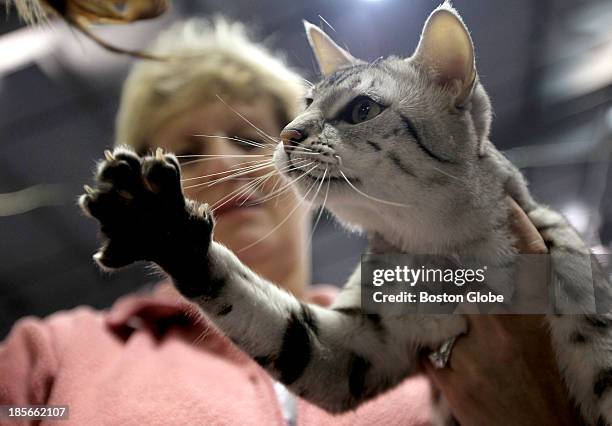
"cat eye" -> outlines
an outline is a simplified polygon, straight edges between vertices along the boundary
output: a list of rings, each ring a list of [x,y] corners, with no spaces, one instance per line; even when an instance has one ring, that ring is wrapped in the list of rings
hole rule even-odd
[[[351,101],[345,108],[342,115],[343,120],[351,124],[358,124],[372,119],[379,115],[384,110],[383,106],[379,104],[368,96],[359,96]]]

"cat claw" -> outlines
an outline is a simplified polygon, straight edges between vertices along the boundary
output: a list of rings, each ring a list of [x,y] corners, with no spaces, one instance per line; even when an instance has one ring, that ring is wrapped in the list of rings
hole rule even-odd
[[[164,158],[164,154],[163,149],[158,147],[155,152],[155,158],[158,160],[163,160]]]
[[[92,195],[94,194],[94,190],[88,185],[84,185],[83,188],[88,195]]]
[[[208,203],[203,203],[205,204],[201,204],[198,208],[198,215],[202,216],[204,219],[208,219],[209,213],[208,215],[209,210],[209,206]]]
[[[176,247],[183,247],[181,241],[190,241],[195,238],[191,234],[195,229],[197,236],[197,244],[204,244],[202,250],[208,247],[214,225],[213,215],[206,204],[201,205],[195,201],[185,199],[180,186],[180,169],[173,155],[161,149],[156,149],[148,156],[140,157],[126,149],[104,152],[104,157],[98,165],[94,178],[96,186],[85,185],[78,202],[84,214],[93,218],[99,222],[104,244],[93,256],[93,260],[103,271],[112,271],[137,261],[163,261],[167,251],[165,247],[176,242]],[[208,240],[202,238],[208,234]]]
[[[97,251],[92,257],[94,261],[98,266],[101,269],[106,272],[111,272],[113,269],[108,267],[103,263],[102,258],[103,260],[103,255],[102,251]]]
[[[134,198],[134,197],[130,192],[123,190],[118,190],[117,193],[119,196],[127,200],[133,200]]]

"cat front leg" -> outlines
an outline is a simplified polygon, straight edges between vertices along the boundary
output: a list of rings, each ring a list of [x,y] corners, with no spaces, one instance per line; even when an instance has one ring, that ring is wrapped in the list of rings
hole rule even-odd
[[[213,242],[210,247],[208,264],[211,268],[207,275],[219,284],[217,293],[189,297],[220,329],[273,376],[287,386],[292,392],[330,412],[343,412],[351,409],[391,388],[416,371],[419,351],[426,339],[440,342],[450,335],[457,335],[466,329],[462,316],[386,317],[362,313],[359,304],[342,303],[330,309],[302,302],[286,291],[260,277],[240,262],[234,254],[221,245]],[[204,278],[193,275],[186,287],[195,288]]]
[[[175,157],[158,149],[154,156],[140,157],[128,148],[116,148],[113,152],[105,151],[105,160],[99,162],[94,178],[94,187],[85,186],[85,193],[79,199],[79,205],[86,215],[95,218],[99,223],[104,244],[94,256],[96,263],[107,271],[125,266],[137,261],[153,261],[180,279],[184,273],[193,273],[195,267],[204,274],[207,270],[205,264],[214,226],[214,221],[207,205],[184,198],[181,187],[179,163]],[[179,266],[185,263],[191,264],[191,270],[183,272]],[[179,290],[189,296],[191,289],[184,287]],[[202,294],[203,289],[198,287],[196,294]]]
[[[549,249],[552,265],[551,282],[554,314],[547,316],[551,334],[552,343],[556,353],[559,368],[568,387],[570,394],[579,406],[587,424],[600,426],[612,425],[612,315],[609,310],[612,305],[612,293],[609,279],[578,234],[560,214],[542,206],[537,206],[527,213],[542,236]]]
[[[295,393],[331,412],[346,411],[394,386],[416,369],[418,350],[425,335],[432,339],[432,323],[407,316],[399,318],[384,318],[374,315],[362,315],[358,301],[343,303],[334,309],[327,309],[304,303],[286,291],[263,279],[247,267],[230,251],[211,239],[214,223],[207,206],[185,199],[181,191],[179,166],[174,157],[158,150],[155,156],[140,157],[125,148],[106,153],[106,160],[99,164],[94,188],[88,188],[79,201],[84,211],[99,221],[106,242],[94,258],[102,267],[110,269],[121,267],[138,260],[154,261],[167,272],[182,295],[194,303],[234,342]],[[462,329],[442,326],[440,330],[459,333]]]
[[[221,245],[213,242],[209,252],[210,277],[221,284],[218,293],[213,296],[208,294],[191,298],[214,323],[238,345],[294,393],[331,412],[341,412],[351,409],[393,387],[416,370],[419,349],[430,345],[426,342],[439,343],[466,330],[465,318],[454,315],[423,315],[383,316],[362,313],[359,300],[353,297],[353,289],[358,286],[358,274],[354,274],[331,310],[302,302],[286,291],[263,279],[240,262],[234,254]],[[193,275],[188,287],[195,288],[199,279]]]

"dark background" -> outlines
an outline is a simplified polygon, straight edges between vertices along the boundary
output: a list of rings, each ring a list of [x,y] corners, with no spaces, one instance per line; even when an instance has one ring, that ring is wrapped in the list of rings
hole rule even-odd
[[[114,119],[120,87],[130,60],[101,50],[59,23],[41,29],[24,28],[13,11],[0,6],[0,338],[17,318],[31,314],[40,316],[84,303],[104,308],[120,295],[156,279],[139,266],[111,276],[100,273],[90,258],[96,247],[96,226],[80,214],[74,203],[83,183],[90,181],[92,168],[104,148],[112,146]],[[456,0],[454,4],[470,29],[476,48],[479,74],[492,99],[496,114],[491,139],[523,169],[537,198],[564,212],[592,245],[609,245],[612,237],[612,210],[609,166],[612,120],[612,2],[599,0]],[[301,24],[303,18],[319,24],[322,17],[334,27],[326,30],[356,56],[369,61],[386,54],[410,55],[414,49],[425,18],[440,0],[319,0],[311,1],[253,0],[221,1],[175,1],[172,13],[153,22],[95,29],[97,34],[123,47],[141,47],[172,20],[188,16],[219,13],[247,22],[270,45],[286,52],[288,60],[311,80],[317,77]],[[327,219],[318,226],[313,242],[313,281],[341,284],[358,260],[364,243]]]

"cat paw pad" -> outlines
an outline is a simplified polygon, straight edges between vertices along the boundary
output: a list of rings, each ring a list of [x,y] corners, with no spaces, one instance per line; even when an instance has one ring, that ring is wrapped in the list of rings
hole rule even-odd
[[[212,233],[213,222],[208,206],[184,198],[181,187],[179,163],[174,155],[165,153],[161,149],[157,149],[154,155],[141,157],[127,148],[117,148],[112,151],[104,151],[104,159],[98,165],[94,178],[95,186],[84,185],[85,193],[80,196],[79,203],[84,213],[99,221],[101,232],[105,240],[103,246],[94,256],[94,260],[104,269],[118,268],[139,260],[163,261],[171,247],[178,247],[190,234],[197,233],[203,241]]]

